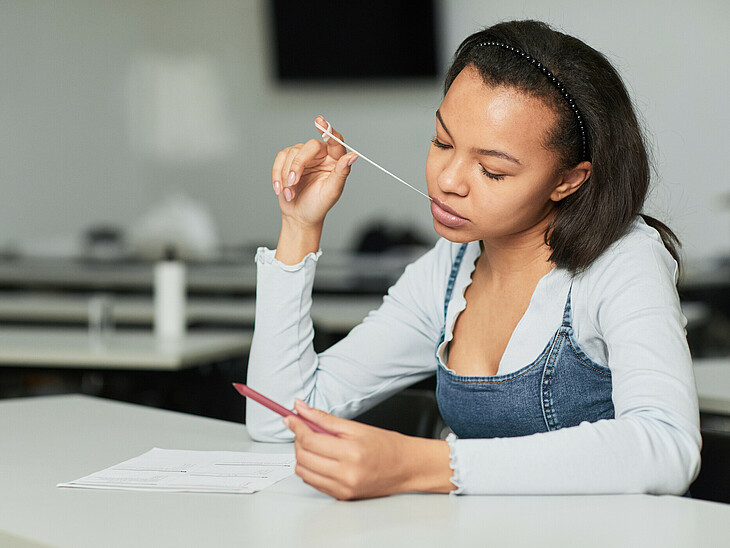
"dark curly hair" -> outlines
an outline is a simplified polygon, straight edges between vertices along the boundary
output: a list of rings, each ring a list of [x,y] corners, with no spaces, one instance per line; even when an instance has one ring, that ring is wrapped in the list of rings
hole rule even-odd
[[[592,175],[576,192],[556,203],[556,214],[545,234],[545,241],[551,248],[551,261],[575,274],[587,268],[613,243],[625,234],[637,214],[658,231],[667,249],[679,264],[678,238],[665,224],[641,212],[650,185],[651,167],[643,134],[627,90],[620,76],[605,56],[578,39],[554,30],[543,22],[526,20],[503,22],[478,32],[465,39],[457,50],[445,80],[444,93],[448,91],[455,78],[467,66],[476,68],[486,84],[513,87],[540,99],[557,113],[557,123],[547,137],[546,146],[559,154],[559,170],[569,169],[588,158],[592,164]],[[504,48],[479,45],[490,41],[502,43],[527,53],[548,68],[572,96],[583,118],[587,141],[587,158],[583,157],[582,140],[576,117],[565,99],[549,79],[521,56]]]

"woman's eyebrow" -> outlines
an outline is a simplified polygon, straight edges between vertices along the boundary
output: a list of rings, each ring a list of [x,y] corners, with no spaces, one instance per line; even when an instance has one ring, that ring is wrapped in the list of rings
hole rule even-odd
[[[437,109],[436,113],[436,117],[437,119],[440,123],[444,130],[450,138],[454,139],[453,138],[450,133],[443,120],[441,113],[440,114],[440,109]]]
[[[518,165],[522,165],[518,159],[505,152],[491,149],[473,148],[470,151],[479,155],[496,157],[510,161]],[[436,110],[436,117],[446,133],[452,140],[453,137],[444,123],[440,110]]]

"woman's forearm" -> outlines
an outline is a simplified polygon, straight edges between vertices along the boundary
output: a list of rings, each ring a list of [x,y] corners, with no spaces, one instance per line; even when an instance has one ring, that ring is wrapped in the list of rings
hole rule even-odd
[[[287,266],[274,259],[274,252],[260,247],[256,255],[257,277],[256,323],[248,361],[247,381],[251,386],[284,405],[290,405],[295,397],[305,397],[313,382],[310,377],[317,365],[316,355],[311,345],[314,332],[310,316],[311,291],[318,254],[312,254],[296,265]],[[290,438],[279,417],[265,408],[255,404],[247,407],[247,425],[252,436],[259,441]]]

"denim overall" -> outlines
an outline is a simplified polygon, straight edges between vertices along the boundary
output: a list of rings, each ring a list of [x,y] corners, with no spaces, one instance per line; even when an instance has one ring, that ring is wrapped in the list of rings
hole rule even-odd
[[[612,401],[612,380],[609,368],[595,363],[579,348],[572,329],[571,291],[569,291],[564,310],[562,324],[541,353],[531,364],[509,374],[490,376],[461,376],[443,366],[437,357],[437,401],[443,419],[459,438],[486,438],[523,436],[577,425],[584,421],[592,422],[614,418],[614,409]],[[444,342],[446,314],[457,275],[467,244],[463,244],[455,259],[449,279],[444,306],[445,319],[437,349]]]

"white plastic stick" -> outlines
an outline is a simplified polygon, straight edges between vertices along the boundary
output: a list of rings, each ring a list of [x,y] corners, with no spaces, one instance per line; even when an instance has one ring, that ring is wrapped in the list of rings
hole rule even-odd
[[[422,192],[402,179],[392,173],[371,160],[332,134],[331,130],[331,126],[328,122],[328,128],[323,127],[315,121],[315,126],[324,133],[323,137],[326,141],[329,137],[343,146],[348,150],[355,153],[360,157],[406,186],[417,192],[428,199],[432,200],[428,195]]]

